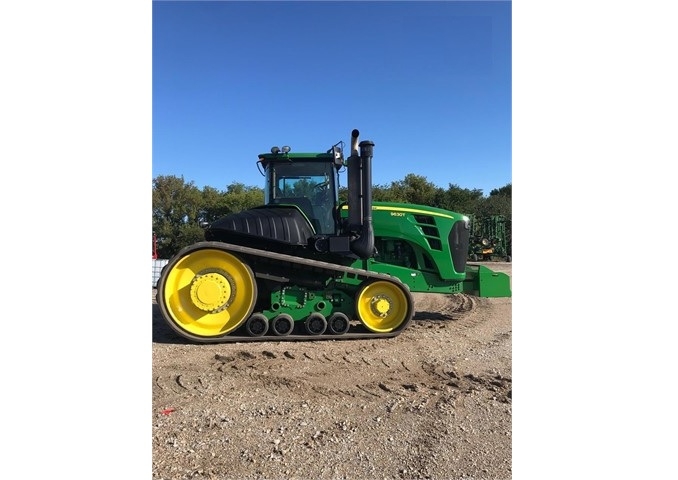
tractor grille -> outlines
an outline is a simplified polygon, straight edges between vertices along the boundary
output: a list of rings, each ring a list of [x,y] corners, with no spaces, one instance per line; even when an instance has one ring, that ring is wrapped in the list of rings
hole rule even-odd
[[[453,264],[456,272],[464,272],[466,267],[466,262],[468,254],[469,245],[470,231],[467,227],[464,221],[461,220],[456,222],[450,232],[448,240],[449,240],[450,247]]]
[[[432,216],[419,214],[414,216],[415,220],[425,237],[429,245],[432,250],[442,250],[442,242],[440,238],[439,230],[436,225],[435,219]]]
[[[415,220],[418,224],[422,224],[435,225],[435,220],[432,216],[428,215],[416,214],[414,216]]]

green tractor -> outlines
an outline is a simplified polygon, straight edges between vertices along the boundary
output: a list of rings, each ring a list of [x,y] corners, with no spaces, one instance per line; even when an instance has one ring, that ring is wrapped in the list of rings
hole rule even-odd
[[[469,215],[471,229],[468,257],[470,261],[492,261],[499,258],[508,262],[512,262],[511,251],[511,227],[510,220],[501,215],[495,215],[480,217]]]
[[[257,165],[265,180],[264,205],[217,219],[205,228],[205,240],[184,248],[171,259],[161,273],[157,287],[157,302],[164,319],[173,330],[188,340],[204,343],[259,341],[378,338],[393,337],[401,333],[411,322],[415,309],[412,292],[451,294],[463,293],[485,297],[511,297],[510,277],[483,266],[467,266],[471,222],[465,215],[429,206],[395,203],[373,202],[371,168],[374,144],[370,141],[358,142],[359,130],[352,130],[348,159],[344,155],[344,143],[340,142],[321,153],[292,153],[289,147],[273,147],[270,152],[259,155]],[[347,176],[348,201],[339,203],[340,176],[345,171]]]

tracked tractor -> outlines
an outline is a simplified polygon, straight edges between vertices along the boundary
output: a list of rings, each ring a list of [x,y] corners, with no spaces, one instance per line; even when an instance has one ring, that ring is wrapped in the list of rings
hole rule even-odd
[[[186,247],[176,254],[162,271],[157,286],[157,302],[164,318],[172,329],[188,340],[205,343],[256,341],[343,339],[393,337],[401,333],[411,321],[415,308],[412,292],[451,294],[463,293],[485,297],[510,297],[511,293],[509,277],[482,266],[466,266],[469,243],[469,218],[461,214],[429,206],[371,201],[371,177],[374,143],[367,140],[359,142],[359,130],[352,130],[349,155],[345,157],[343,141],[320,153],[295,153],[288,147],[274,148],[258,157],[257,166],[265,178],[265,199],[263,205],[220,218],[206,227],[204,241]],[[339,203],[340,178],[347,172],[348,202]]]

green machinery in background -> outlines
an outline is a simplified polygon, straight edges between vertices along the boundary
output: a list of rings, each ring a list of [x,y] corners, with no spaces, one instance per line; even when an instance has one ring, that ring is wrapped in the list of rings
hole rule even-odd
[[[470,225],[469,260],[474,261],[484,261],[503,260],[509,262],[512,260],[511,251],[511,219],[501,215],[480,216],[472,215],[467,215],[470,220]]]

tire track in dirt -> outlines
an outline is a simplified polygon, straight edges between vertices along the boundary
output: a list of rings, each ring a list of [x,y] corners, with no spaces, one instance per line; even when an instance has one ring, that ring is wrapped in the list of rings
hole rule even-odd
[[[188,372],[156,378],[154,383],[161,391],[153,396],[174,395],[189,392],[200,394],[219,392],[228,392],[230,388],[260,389],[274,397],[283,395],[293,401],[305,401],[316,395],[335,399],[347,398],[383,402],[390,412],[400,404],[419,410],[429,405],[431,397],[442,394],[467,393],[485,390],[492,392],[496,398],[510,399],[511,380],[491,374],[479,376],[458,373],[452,367],[424,361],[407,361],[379,357],[379,352],[372,347],[319,354],[305,352],[302,356],[291,355],[287,350],[280,352],[265,350],[256,353],[251,350],[241,350],[226,355],[216,354],[205,372]]]
[[[453,331],[459,331],[474,326],[482,321],[475,313],[481,299],[462,293],[449,295],[422,293],[414,293],[416,310],[410,328],[417,329],[449,328]]]
[[[273,397],[284,395],[292,401],[306,401],[316,395],[336,399],[340,403],[342,398],[378,401],[385,404],[389,412],[399,405],[406,404],[412,409],[420,410],[428,405],[432,396],[442,394],[449,395],[488,391],[494,399],[510,404],[512,387],[510,378],[490,373],[480,375],[462,374],[423,363],[416,373],[402,368],[375,367],[368,374],[356,375],[340,372],[330,378],[325,372],[316,372],[302,377],[294,373],[283,375],[267,371],[263,363],[256,366],[251,364],[228,371],[228,375],[198,374],[193,372],[155,378],[154,397],[157,402],[164,398],[189,393],[200,395],[219,393],[226,394],[235,387],[254,390],[261,389]],[[294,371],[294,365],[289,365],[287,372]],[[375,380],[362,380],[371,377]]]
[[[215,391],[228,392],[229,388],[261,389],[271,396],[285,395],[302,400],[314,395],[332,398],[346,398],[385,402],[391,408],[407,400],[408,404],[421,408],[428,404],[428,398],[439,393],[468,393],[485,390],[498,394],[498,398],[510,399],[510,380],[493,378],[491,374],[478,376],[459,374],[449,366],[435,365],[414,357],[403,359],[384,355],[385,343],[411,342],[403,335],[390,340],[339,342],[311,342],[293,345],[291,349],[280,342],[244,346],[240,344],[222,346],[222,353],[216,353],[204,372],[192,371],[155,377],[153,398],[184,393],[203,394]],[[413,322],[404,334],[418,336],[417,330],[433,328],[448,328],[455,332],[472,327],[484,321],[484,316],[475,314],[481,299],[464,294],[445,295],[435,294],[415,294],[416,311]]]

